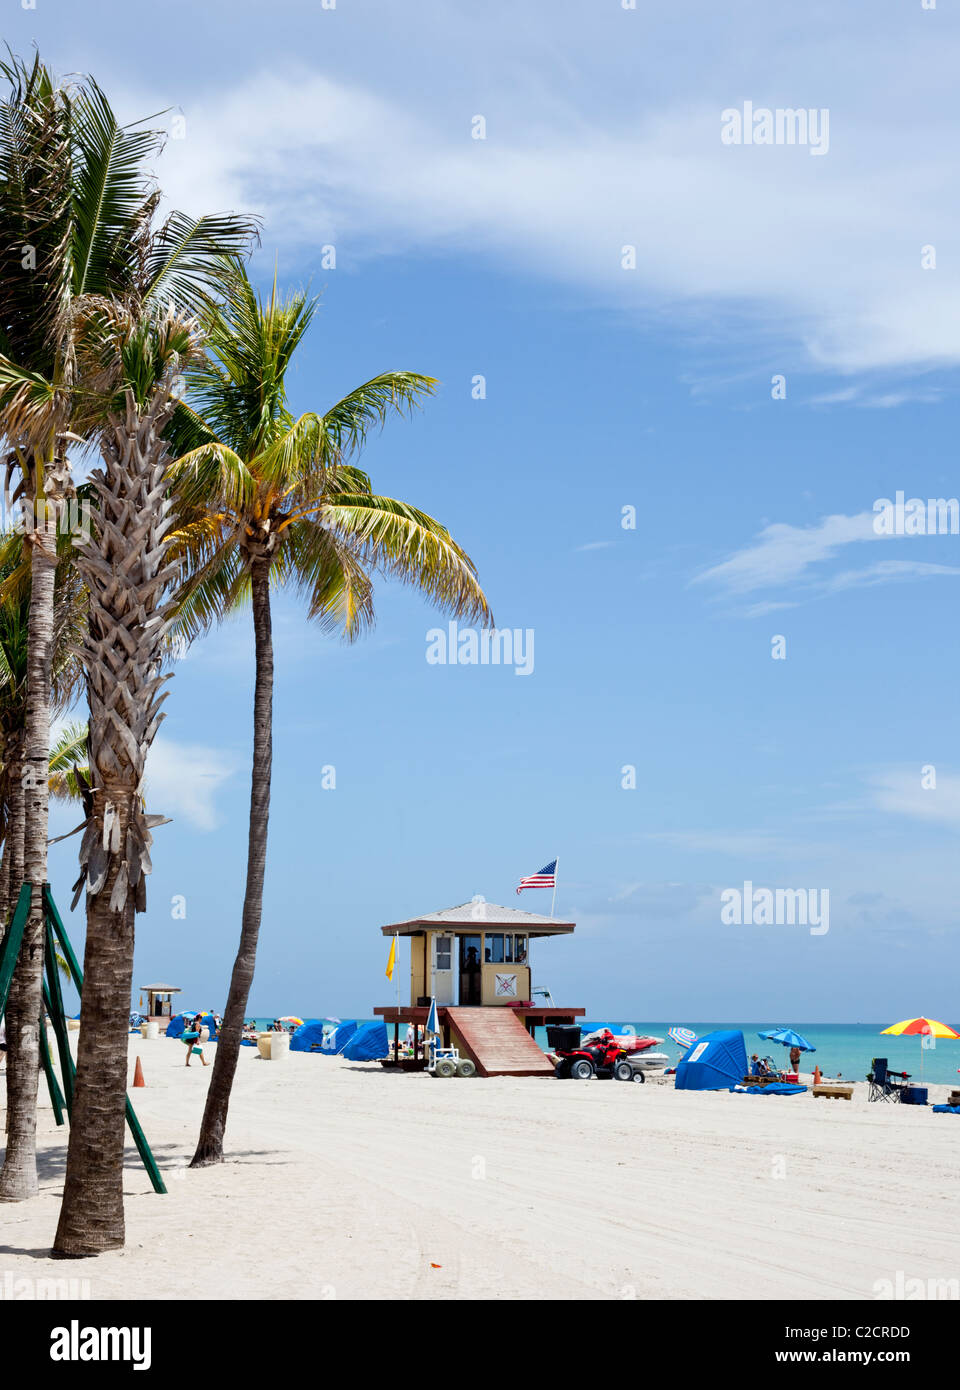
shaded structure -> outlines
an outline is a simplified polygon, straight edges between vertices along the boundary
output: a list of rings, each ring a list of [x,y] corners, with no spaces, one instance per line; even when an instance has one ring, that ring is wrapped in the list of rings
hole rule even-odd
[[[169,1020],[175,1016],[173,1008],[173,995],[182,992],[180,988],[164,984],[157,984],[148,986],[139,986],[141,994],[147,994],[146,1018],[159,1020]]]
[[[399,1052],[400,1025],[425,1025],[431,1001],[435,997],[444,1045],[456,1047],[475,1063],[480,1076],[553,1074],[553,1066],[533,1038],[536,1027],[551,1022],[573,1022],[586,1011],[578,1007],[548,1007],[534,1001],[531,971],[531,951],[538,938],[572,935],[575,923],[477,900],[380,928],[384,935],[410,938],[410,1003],[374,1008],[374,1013],[393,1026],[395,1057]],[[418,1030],[414,1028],[414,1056],[394,1064],[416,1068],[426,1065],[420,1050]]]

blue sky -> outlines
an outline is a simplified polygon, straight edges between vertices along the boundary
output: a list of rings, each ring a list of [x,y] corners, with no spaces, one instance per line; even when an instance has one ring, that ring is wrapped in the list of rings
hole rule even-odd
[[[878,538],[871,525],[877,497],[954,497],[960,304],[955,84],[960,28],[951,4],[874,3],[868,30],[853,6],[692,3],[624,10],[618,0],[409,3],[167,3],[160,25],[151,6],[38,0],[37,10],[8,13],[5,38],[21,52],[35,39],[59,71],[92,70],[129,118],[168,108],[184,120],[158,171],[172,201],[190,211],[248,208],[265,218],[257,275],[313,284],[325,298],[292,385],[296,408],[321,407],[386,366],[437,375],[441,392],[413,422],[391,422],[364,456],[376,485],[439,516],[477,562],[500,627],[534,629],[535,671],[427,665],[425,634],[438,620],[414,595],[381,585],[376,632],[349,651],[312,631],[291,601],[278,599],[275,770],[268,883],[253,1012],[356,1013],[391,1000],[379,925],[473,897],[545,910],[548,894],[513,894],[518,879],[560,854],[559,911],[579,923],[575,936],[538,947],[533,977],[594,1016],[889,1020],[921,1012],[954,1020],[960,813],[956,623],[960,536]],[[250,618],[242,614],[180,662],[150,769],[149,807],[175,818],[157,833],[148,913],[138,921],[137,980],[172,976],[197,1006],[222,1005],[238,929],[245,850],[252,678]],[[720,924],[720,891],[743,885],[830,889],[830,931]],[[744,104],[829,109],[830,151],[721,144],[721,111]],[[77,842],[53,850],[52,880],[65,907]],[[318,788],[324,764],[336,766],[336,790]],[[337,268],[322,269],[321,246],[336,246]],[[922,247],[936,247],[936,270],[921,269]],[[637,507],[636,530],[620,527],[623,507]],[[636,246],[636,270],[622,269],[623,246]],[[186,920],[169,915],[176,894],[186,896]],[[786,377],[786,399],[771,399],[773,376]],[[474,116],[485,116],[486,140],[470,138]],[[770,658],[776,635],[786,637],[786,660]],[[619,785],[626,764],[636,767],[636,789]]]

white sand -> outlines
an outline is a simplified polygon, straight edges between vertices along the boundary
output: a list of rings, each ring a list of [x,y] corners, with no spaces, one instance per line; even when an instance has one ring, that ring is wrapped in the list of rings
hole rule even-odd
[[[132,1038],[130,1055],[142,1057],[148,1087],[130,1093],[168,1182],[169,1195],[155,1196],[131,1143],[127,1155],[127,1249],[92,1260],[64,1263],[46,1258],[57,1222],[66,1133],[54,1128],[48,1106],[42,1112],[42,1195],[33,1202],[0,1208],[0,1275],[88,1279],[90,1297],[345,1298],[385,1295],[402,1298],[871,1298],[876,1279],[957,1277],[960,1272],[960,1214],[955,1196],[960,1117],[933,1115],[929,1109],[867,1103],[863,1084],[853,1102],[677,1092],[671,1086],[531,1079],[443,1080],[299,1053],[273,1064],[242,1048],[228,1132],[229,1162],[212,1169],[188,1171],[211,1069],[185,1068],[182,1044]],[[946,1088],[932,1087],[931,1101],[944,1099]]]

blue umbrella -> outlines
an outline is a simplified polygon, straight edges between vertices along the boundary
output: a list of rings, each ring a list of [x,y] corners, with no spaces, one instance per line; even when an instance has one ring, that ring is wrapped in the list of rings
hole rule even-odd
[[[782,1027],[758,1032],[758,1036],[763,1039],[779,1043],[788,1048],[796,1047],[801,1051],[815,1052],[817,1049],[801,1035],[792,1029]]]
[[[436,1035],[440,1034],[437,1005],[435,998],[432,998],[429,1012],[425,1027],[427,1032]]]

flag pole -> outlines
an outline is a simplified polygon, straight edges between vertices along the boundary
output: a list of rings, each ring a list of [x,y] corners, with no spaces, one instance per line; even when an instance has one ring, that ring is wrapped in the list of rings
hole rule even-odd
[[[553,917],[554,913],[556,894],[557,877],[559,861],[559,858],[557,857],[554,868],[554,882],[550,916]]]

